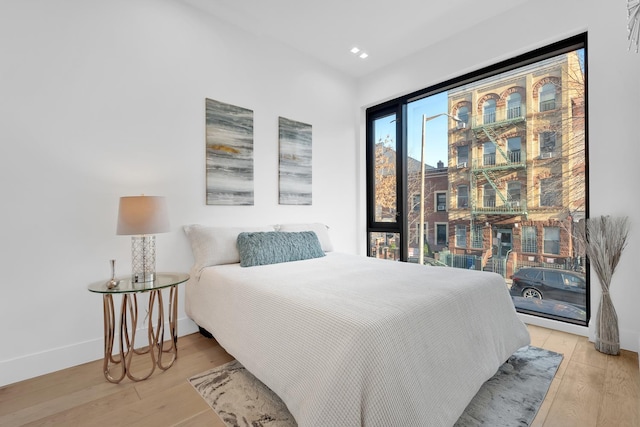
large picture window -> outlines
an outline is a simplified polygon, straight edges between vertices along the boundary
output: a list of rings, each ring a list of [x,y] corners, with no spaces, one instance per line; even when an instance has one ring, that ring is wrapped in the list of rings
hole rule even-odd
[[[367,199],[369,256],[422,263],[422,255],[438,259],[450,265],[502,273],[517,310],[532,314],[532,304],[526,304],[525,298],[535,295],[550,300],[540,312],[533,310],[533,314],[585,325],[588,321],[589,282],[584,275],[584,257],[576,234],[577,224],[588,216],[587,189],[587,68],[586,33],[367,109]],[[544,287],[552,285],[543,280],[533,283],[526,278],[544,270],[569,271],[587,282],[586,292],[579,299],[562,297],[562,292],[545,292]],[[534,287],[538,292],[524,292]],[[432,232],[425,226],[432,223]]]

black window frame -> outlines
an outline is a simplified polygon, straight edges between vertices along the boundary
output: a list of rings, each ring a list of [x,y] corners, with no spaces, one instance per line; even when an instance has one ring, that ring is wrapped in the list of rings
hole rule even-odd
[[[584,49],[585,89],[588,88],[588,42],[587,33],[585,32],[491,65],[407,94],[366,109],[367,144],[366,148],[367,200],[367,242],[371,232],[389,232],[400,233],[400,261],[407,261],[407,242],[409,235],[408,224],[406,212],[408,208],[407,197],[412,197],[406,194],[407,180],[405,157],[407,150],[407,104],[411,102],[471,83],[492,76],[579,49]],[[371,184],[371,169],[372,145],[370,139],[372,123],[372,118],[390,113],[396,114],[397,121],[396,132],[398,144],[397,167],[398,175],[398,216],[395,225],[375,223],[375,212],[370,207],[376,203],[371,199],[373,195]],[[585,204],[584,211],[585,217],[589,218],[589,175],[588,171],[589,127],[588,90],[584,94],[585,110],[584,115],[585,163],[586,167],[585,178]],[[543,230],[538,230],[532,243],[544,246]],[[453,187],[455,193],[449,196],[453,209],[458,208],[458,200],[457,187]],[[533,107],[532,114],[539,114],[539,103]],[[438,224],[434,223],[434,240],[437,239]],[[590,316],[590,305],[586,306],[588,324]],[[554,108],[559,107],[556,92]],[[589,284],[587,280],[587,302],[589,299]],[[554,149],[558,149],[558,135],[556,134],[556,145]],[[589,268],[587,258],[585,268]],[[538,141],[538,150],[542,150]],[[471,190],[467,183],[467,192]],[[447,225],[447,233],[451,232]]]

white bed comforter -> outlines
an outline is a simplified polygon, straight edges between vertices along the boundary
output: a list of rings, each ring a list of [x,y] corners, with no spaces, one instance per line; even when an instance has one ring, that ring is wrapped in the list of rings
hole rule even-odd
[[[527,329],[517,317],[503,278],[496,274],[451,268],[429,267],[330,252],[323,258],[256,267],[243,268],[236,264],[207,267],[186,285],[186,312],[197,324],[211,332],[222,346],[251,372],[281,397],[300,426],[452,426],[480,387],[515,350],[530,343]]]

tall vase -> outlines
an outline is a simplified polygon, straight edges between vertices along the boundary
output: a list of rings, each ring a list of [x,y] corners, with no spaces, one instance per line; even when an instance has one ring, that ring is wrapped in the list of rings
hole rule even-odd
[[[596,331],[595,348],[600,352],[611,355],[619,355],[620,349],[619,331],[617,314],[611,299],[609,292],[603,291],[596,317]]]

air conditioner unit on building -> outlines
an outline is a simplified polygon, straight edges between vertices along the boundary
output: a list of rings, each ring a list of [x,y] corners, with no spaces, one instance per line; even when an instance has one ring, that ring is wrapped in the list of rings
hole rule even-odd
[[[438,205],[437,207],[437,211],[445,211],[445,208],[447,208],[443,205]]]
[[[457,166],[458,169],[465,168],[467,167],[467,162],[461,162],[463,163],[458,163]]]
[[[545,152],[540,154],[540,158],[543,159],[548,158],[552,158],[553,156],[553,152]]]

